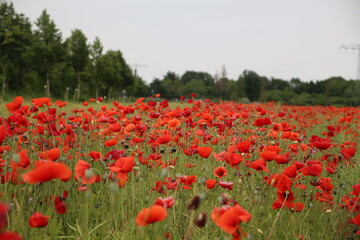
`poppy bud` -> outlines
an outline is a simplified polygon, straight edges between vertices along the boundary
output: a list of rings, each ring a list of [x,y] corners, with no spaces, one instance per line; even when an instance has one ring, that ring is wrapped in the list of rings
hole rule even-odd
[[[207,216],[206,212],[202,211],[204,212],[199,213],[199,215],[193,220],[195,221],[193,221],[196,226],[200,228],[204,227],[207,221]]]
[[[162,178],[167,177],[169,172],[168,168],[165,168],[161,171],[160,176]]]
[[[19,154],[13,154],[13,160],[15,163],[19,163],[20,159],[19,158]]]
[[[199,195],[195,195],[190,202],[187,208],[189,210],[197,210],[200,204],[201,200]]]
[[[94,174],[92,169],[91,168],[86,170],[85,171],[85,175],[86,179],[91,179]]]
[[[119,189],[119,187],[117,183],[115,182],[111,182],[110,185],[110,191],[114,193],[118,191]]]
[[[257,232],[261,234],[262,236],[264,234],[262,230],[257,228]]]

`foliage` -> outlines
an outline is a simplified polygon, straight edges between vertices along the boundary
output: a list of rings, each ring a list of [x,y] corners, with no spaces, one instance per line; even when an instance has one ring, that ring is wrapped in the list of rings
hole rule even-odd
[[[92,99],[76,104],[39,97],[28,102],[18,95],[11,103],[0,105],[0,178],[0,239],[28,239],[35,240],[76,239],[80,240],[101,239],[107,240],[136,239],[315,239],[333,240],[357,239],[360,233],[359,130],[360,109],[351,107],[317,106],[305,107],[281,105],[272,102],[266,103],[240,104],[233,102],[214,103],[209,100],[195,100],[178,103],[169,103],[156,98],[146,101],[141,97],[127,106],[115,101],[110,104],[103,104]],[[112,52],[111,57],[119,58],[119,53]]]
[[[45,9],[34,24],[34,31],[29,21],[24,15],[16,13],[12,3],[1,2],[0,7],[0,71],[1,95],[2,99],[7,98],[11,95],[25,93],[30,96],[42,96],[45,92],[47,96],[61,97],[71,95],[77,100],[81,100],[91,97],[105,96],[109,99],[125,100],[134,97],[146,97],[160,94],[162,98],[175,100],[195,94],[198,99],[212,98],[216,101],[231,100],[243,102],[256,102],[279,101],[285,104],[315,105],[360,106],[360,80],[348,80],[341,77],[335,76],[322,80],[305,82],[297,78],[293,78],[288,81],[283,79],[272,77],[268,78],[259,74],[252,70],[244,70],[236,80],[228,78],[225,65],[221,68],[221,73],[213,75],[202,71],[186,71],[182,74],[169,71],[161,78],[155,78],[149,85],[140,77],[135,75],[124,58],[120,50],[113,50],[105,51],[100,39],[96,37],[90,44],[84,33],[79,29],[73,30],[69,38],[63,39],[62,34]]]

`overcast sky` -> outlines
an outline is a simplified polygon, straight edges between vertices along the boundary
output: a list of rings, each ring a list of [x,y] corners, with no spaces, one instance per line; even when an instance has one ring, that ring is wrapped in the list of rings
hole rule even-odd
[[[149,83],[156,77],[161,78],[168,71],[173,71],[180,75],[187,70],[205,71],[213,75],[225,65],[230,79],[236,79],[246,69],[256,71],[259,75],[289,79],[297,77],[305,81],[326,79],[331,76],[340,76],[350,79],[356,78],[357,66],[357,52],[338,49],[342,44],[360,44],[360,0],[177,0],[60,0],[13,0],[15,10],[26,15],[33,23],[45,8],[65,38],[69,37],[72,30],[77,28],[82,30],[91,43],[97,35],[101,40],[106,50],[121,50],[128,64],[147,65],[138,68],[138,74]]]

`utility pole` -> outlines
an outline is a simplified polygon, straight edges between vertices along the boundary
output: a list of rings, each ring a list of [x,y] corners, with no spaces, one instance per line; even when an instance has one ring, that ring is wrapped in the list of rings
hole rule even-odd
[[[133,69],[133,73],[136,79],[137,75],[137,70],[140,68],[147,68],[148,66],[149,65],[140,64],[136,63],[134,64],[130,64],[130,65]]]
[[[346,50],[351,50],[354,52],[356,51],[358,55],[358,59],[357,66],[355,84],[355,103],[356,107],[359,103],[360,93],[360,44],[349,44],[347,45],[343,45],[339,48],[348,51]]]

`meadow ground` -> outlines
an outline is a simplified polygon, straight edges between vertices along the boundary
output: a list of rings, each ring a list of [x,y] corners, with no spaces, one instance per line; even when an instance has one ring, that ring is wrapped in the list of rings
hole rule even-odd
[[[360,108],[306,107],[280,105],[272,102],[264,104],[242,104],[231,102],[213,103],[209,101],[186,100],[182,103],[169,103],[155,98],[151,101],[137,100],[130,104],[112,103],[102,103],[95,100],[77,104],[41,98],[23,102],[23,98],[17,97],[9,105],[0,105],[0,172],[1,176],[0,195],[0,239],[29,239],[33,240],[56,239],[175,239],[360,239],[360,167],[359,158]]]

